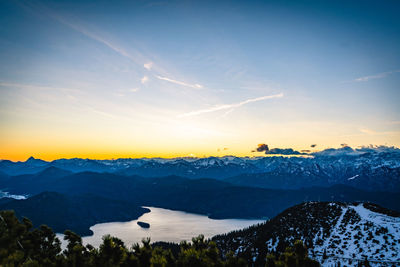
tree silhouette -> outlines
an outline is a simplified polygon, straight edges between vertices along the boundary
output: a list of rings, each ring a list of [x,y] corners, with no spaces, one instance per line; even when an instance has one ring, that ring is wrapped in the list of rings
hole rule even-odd
[[[191,242],[182,241],[179,245],[175,244],[179,248],[174,256],[171,249],[160,246],[152,247],[149,239],[143,239],[141,244],[135,244],[129,249],[125,246],[124,242],[118,238],[108,235],[104,236],[102,244],[97,248],[90,245],[84,246],[80,236],[69,230],[64,231],[64,238],[68,243],[65,250],[61,252],[61,243],[51,228],[43,225],[33,230],[31,221],[25,218],[20,222],[12,211],[0,211],[0,266],[44,266],[79,267],[83,266],[94,267],[100,266],[109,267],[126,267],[130,266],[137,267],[192,267],[221,266],[238,267],[247,266],[247,261],[234,255],[232,251],[222,256],[214,241],[206,240],[203,235],[192,238]],[[319,266],[318,263],[308,258],[307,250],[301,241],[296,241],[293,247],[289,247],[286,251],[279,256],[279,261],[275,255],[267,255],[267,266],[271,267],[280,266]]]
[[[321,265],[318,262],[308,257],[308,253],[306,248],[301,240],[296,240],[292,247],[287,247],[285,251],[279,255],[275,255],[271,254],[267,255],[266,260],[266,267],[276,267],[280,266],[285,267],[305,267],[303,266],[312,267],[317,267]]]

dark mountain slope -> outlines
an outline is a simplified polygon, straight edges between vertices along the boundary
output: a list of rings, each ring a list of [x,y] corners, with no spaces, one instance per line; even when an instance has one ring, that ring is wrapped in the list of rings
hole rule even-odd
[[[212,218],[270,218],[287,208],[302,202],[311,200],[318,201],[340,201],[344,202],[365,201],[370,201],[391,209],[400,210],[400,193],[374,192],[368,192],[341,185],[325,188],[316,187],[294,190],[281,190],[234,186],[228,183],[211,179],[201,179],[195,180],[174,176],[155,178],[147,178],[135,176],[130,177],[104,173],[83,172],[57,178],[51,177],[44,177],[39,184],[36,176],[19,176],[18,184],[13,184],[14,176],[6,186],[9,193],[34,195],[46,191],[57,192],[70,195],[95,195],[109,199],[125,201],[137,206],[152,206],[178,210],[208,215]],[[22,190],[20,179],[27,179]]]
[[[0,171],[0,183],[3,183],[7,181],[10,177],[10,176]]]
[[[26,217],[32,220],[35,226],[46,224],[52,228],[57,232],[63,232],[68,228],[81,235],[89,235],[93,232],[88,228],[97,223],[116,221],[126,221],[136,219],[149,210],[144,208],[138,207],[126,202],[113,200],[101,197],[90,195],[74,196],[70,196],[52,192],[44,192],[24,200],[14,200],[3,203],[0,202],[0,210],[14,210],[19,217]]]
[[[25,192],[29,194],[34,194],[45,191],[48,185],[53,184],[56,180],[61,178],[72,174],[72,172],[64,170],[54,167],[49,167],[35,174],[27,174],[9,177],[8,179],[0,182],[0,188],[8,190],[9,189],[17,193],[26,194],[22,192]]]
[[[50,166],[38,173],[37,172],[37,176],[41,177],[41,176],[58,178],[63,177],[69,175],[71,175],[73,172],[59,168],[52,166]]]

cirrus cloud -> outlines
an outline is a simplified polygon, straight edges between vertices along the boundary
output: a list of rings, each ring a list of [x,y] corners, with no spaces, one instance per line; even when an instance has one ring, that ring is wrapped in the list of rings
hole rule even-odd
[[[149,62],[147,63],[146,63],[143,65],[145,69],[150,70],[151,70],[152,66],[153,66],[153,62]]]
[[[357,78],[352,81],[356,82],[366,82],[370,80],[377,79],[385,78],[386,77],[392,74],[400,72],[400,70],[393,70],[391,71],[380,73],[373,75],[361,77]]]
[[[144,84],[148,82],[149,80],[148,76],[143,76],[141,79],[141,83]]]
[[[163,80],[172,83],[187,87],[198,89],[204,88],[203,87],[203,86],[199,84],[191,84],[176,80],[166,77],[156,75],[155,77],[161,80]]]
[[[179,118],[183,117],[187,117],[194,116],[206,113],[229,109],[234,109],[250,103],[256,102],[264,100],[277,98],[281,98],[284,96],[283,93],[279,93],[281,94],[278,94],[249,99],[236,103],[230,104],[218,105],[210,108],[193,111],[185,113],[178,115]]]

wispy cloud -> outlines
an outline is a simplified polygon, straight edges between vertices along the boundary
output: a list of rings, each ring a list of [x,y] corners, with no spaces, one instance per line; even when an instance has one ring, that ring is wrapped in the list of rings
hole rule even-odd
[[[176,84],[183,86],[189,87],[192,88],[199,89],[203,88],[203,86],[199,84],[190,84],[180,81],[176,81],[178,80],[171,79],[167,77],[164,77],[156,75],[156,78]]]
[[[374,135],[379,134],[377,132],[366,128],[362,128],[360,129],[359,130],[359,131],[365,134],[372,135]]]
[[[167,71],[164,70],[158,66],[154,66],[154,63],[150,60],[148,56],[143,55],[141,52],[130,47],[130,52],[127,51],[115,42],[102,36],[105,34],[101,34],[95,33],[99,31],[90,30],[90,27],[80,22],[76,18],[70,17],[66,17],[47,7],[43,5],[22,5],[31,10],[35,9],[39,14],[44,14],[50,17],[56,21],[86,36],[87,37],[104,45],[118,54],[130,60],[139,66],[143,66],[147,71],[152,71],[156,78],[183,86],[198,89],[204,88],[201,84],[191,84],[166,77],[169,76]],[[146,76],[142,78],[142,84],[150,80]]]
[[[376,131],[366,128],[362,128],[358,130],[360,131],[360,132],[367,135],[396,135],[400,134],[400,131]]]
[[[144,84],[148,82],[149,80],[148,76],[143,76],[141,79],[141,83]]]
[[[25,89],[29,89],[44,90],[53,90],[54,88],[55,87],[44,86],[28,84],[14,83],[4,82],[0,82],[0,87],[13,87]]]
[[[53,14],[52,18],[54,18],[61,23],[90,38],[100,43],[101,43],[120,55],[129,59],[136,63],[137,63],[137,60],[132,55],[122,48],[108,40],[105,39],[101,37],[81,26],[70,22],[59,16]]]
[[[144,68],[148,70],[152,70],[151,69],[153,65],[153,62],[149,62],[144,64]]]
[[[206,113],[229,109],[234,109],[250,103],[256,102],[264,100],[277,98],[281,98],[285,95],[283,93],[279,93],[281,94],[278,94],[249,99],[236,103],[230,104],[220,105],[205,109],[189,112],[178,115],[178,118],[193,116],[194,116]]]
[[[103,111],[95,108],[93,107],[86,107],[87,110],[93,113],[109,118],[116,119],[117,117],[115,115],[108,112]]]
[[[386,122],[387,124],[394,125],[400,125],[400,121],[390,121]]]
[[[353,80],[355,82],[366,82],[370,80],[377,79],[385,78],[386,77],[390,75],[395,73],[399,73],[400,71],[400,70],[392,70],[394,71],[390,71],[377,74],[369,76],[360,77]]]
[[[80,89],[73,88],[59,87],[44,85],[8,82],[4,82],[0,81],[0,87],[20,89],[24,91],[21,95],[22,99],[25,101],[23,106],[24,112],[32,112],[33,108],[35,113],[39,110],[44,110],[43,101],[46,101],[50,106],[52,102],[58,104],[63,101],[70,100],[67,102],[71,108],[76,109],[88,111],[105,117],[112,118],[116,118],[116,116],[111,113],[102,110],[94,106],[89,102],[83,100],[87,97],[86,93]],[[59,93],[64,95],[60,98]],[[28,95],[27,91],[32,91]],[[18,110],[19,106],[15,108]],[[116,95],[121,95],[117,93]],[[51,114],[54,115],[55,113]]]
[[[45,15],[77,32],[78,32],[93,40],[98,42],[104,45],[120,55],[124,57],[129,59],[138,65],[142,65],[145,58],[140,52],[134,50],[134,55],[128,52],[116,43],[112,41],[107,39],[91,30],[78,21],[80,21],[75,17],[66,17],[45,5],[36,3],[23,3],[25,4],[20,3],[23,7],[28,9],[33,12],[35,12],[39,15]]]
[[[80,25],[72,23],[68,21],[62,17],[54,14],[50,15],[61,23],[90,38],[100,43],[101,43],[120,55],[131,60],[132,61],[137,64],[141,64],[138,59],[116,44],[88,30]],[[183,86],[192,88],[199,89],[203,88],[203,86],[199,84],[191,84],[169,78],[167,77],[156,75],[155,77],[159,79]],[[142,65],[147,71],[154,71],[153,68],[154,63],[150,61]],[[141,83],[144,84],[148,82],[149,80],[148,76],[144,76],[141,80]],[[139,55],[139,58],[145,58],[141,55]]]
[[[0,87],[9,87],[18,88],[26,90],[41,90],[56,91],[75,92],[81,92],[81,90],[80,89],[70,88],[61,87],[47,86],[32,84],[27,84],[8,82],[0,82]]]

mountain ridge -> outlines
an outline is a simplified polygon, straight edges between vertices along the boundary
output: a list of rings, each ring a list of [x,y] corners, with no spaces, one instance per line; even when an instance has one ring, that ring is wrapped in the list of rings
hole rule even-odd
[[[320,262],[324,266],[331,266],[340,263],[344,266],[355,266],[367,258],[373,266],[390,266],[390,264],[400,264],[400,217],[398,212],[389,211],[377,205],[368,203],[313,202],[307,202],[289,208],[267,222],[223,235],[217,235],[211,239],[217,243],[217,245],[224,255],[230,251],[234,251],[236,255],[246,258],[250,264],[260,266],[265,264],[265,256],[269,253],[281,253],[296,240],[302,240],[309,249],[309,255]]]
[[[50,167],[54,167],[75,173],[86,171],[110,173],[127,176],[137,175],[147,177],[155,177],[173,175],[194,179],[205,178],[210,178],[227,181],[233,184],[267,188],[286,189],[295,189],[312,186],[330,186],[334,184],[344,184],[366,190],[375,191],[373,190],[400,192],[400,155],[397,151],[373,153],[368,151],[363,153],[353,152],[346,154],[341,151],[333,156],[331,152],[306,158],[302,157],[284,157],[280,156],[268,157],[236,157],[232,156],[199,158],[177,158],[173,159],[151,158],[104,160],[78,159],[60,159],[49,162],[41,161],[36,159],[23,162],[13,162],[6,160],[0,161],[0,171],[9,176],[37,173]]]

